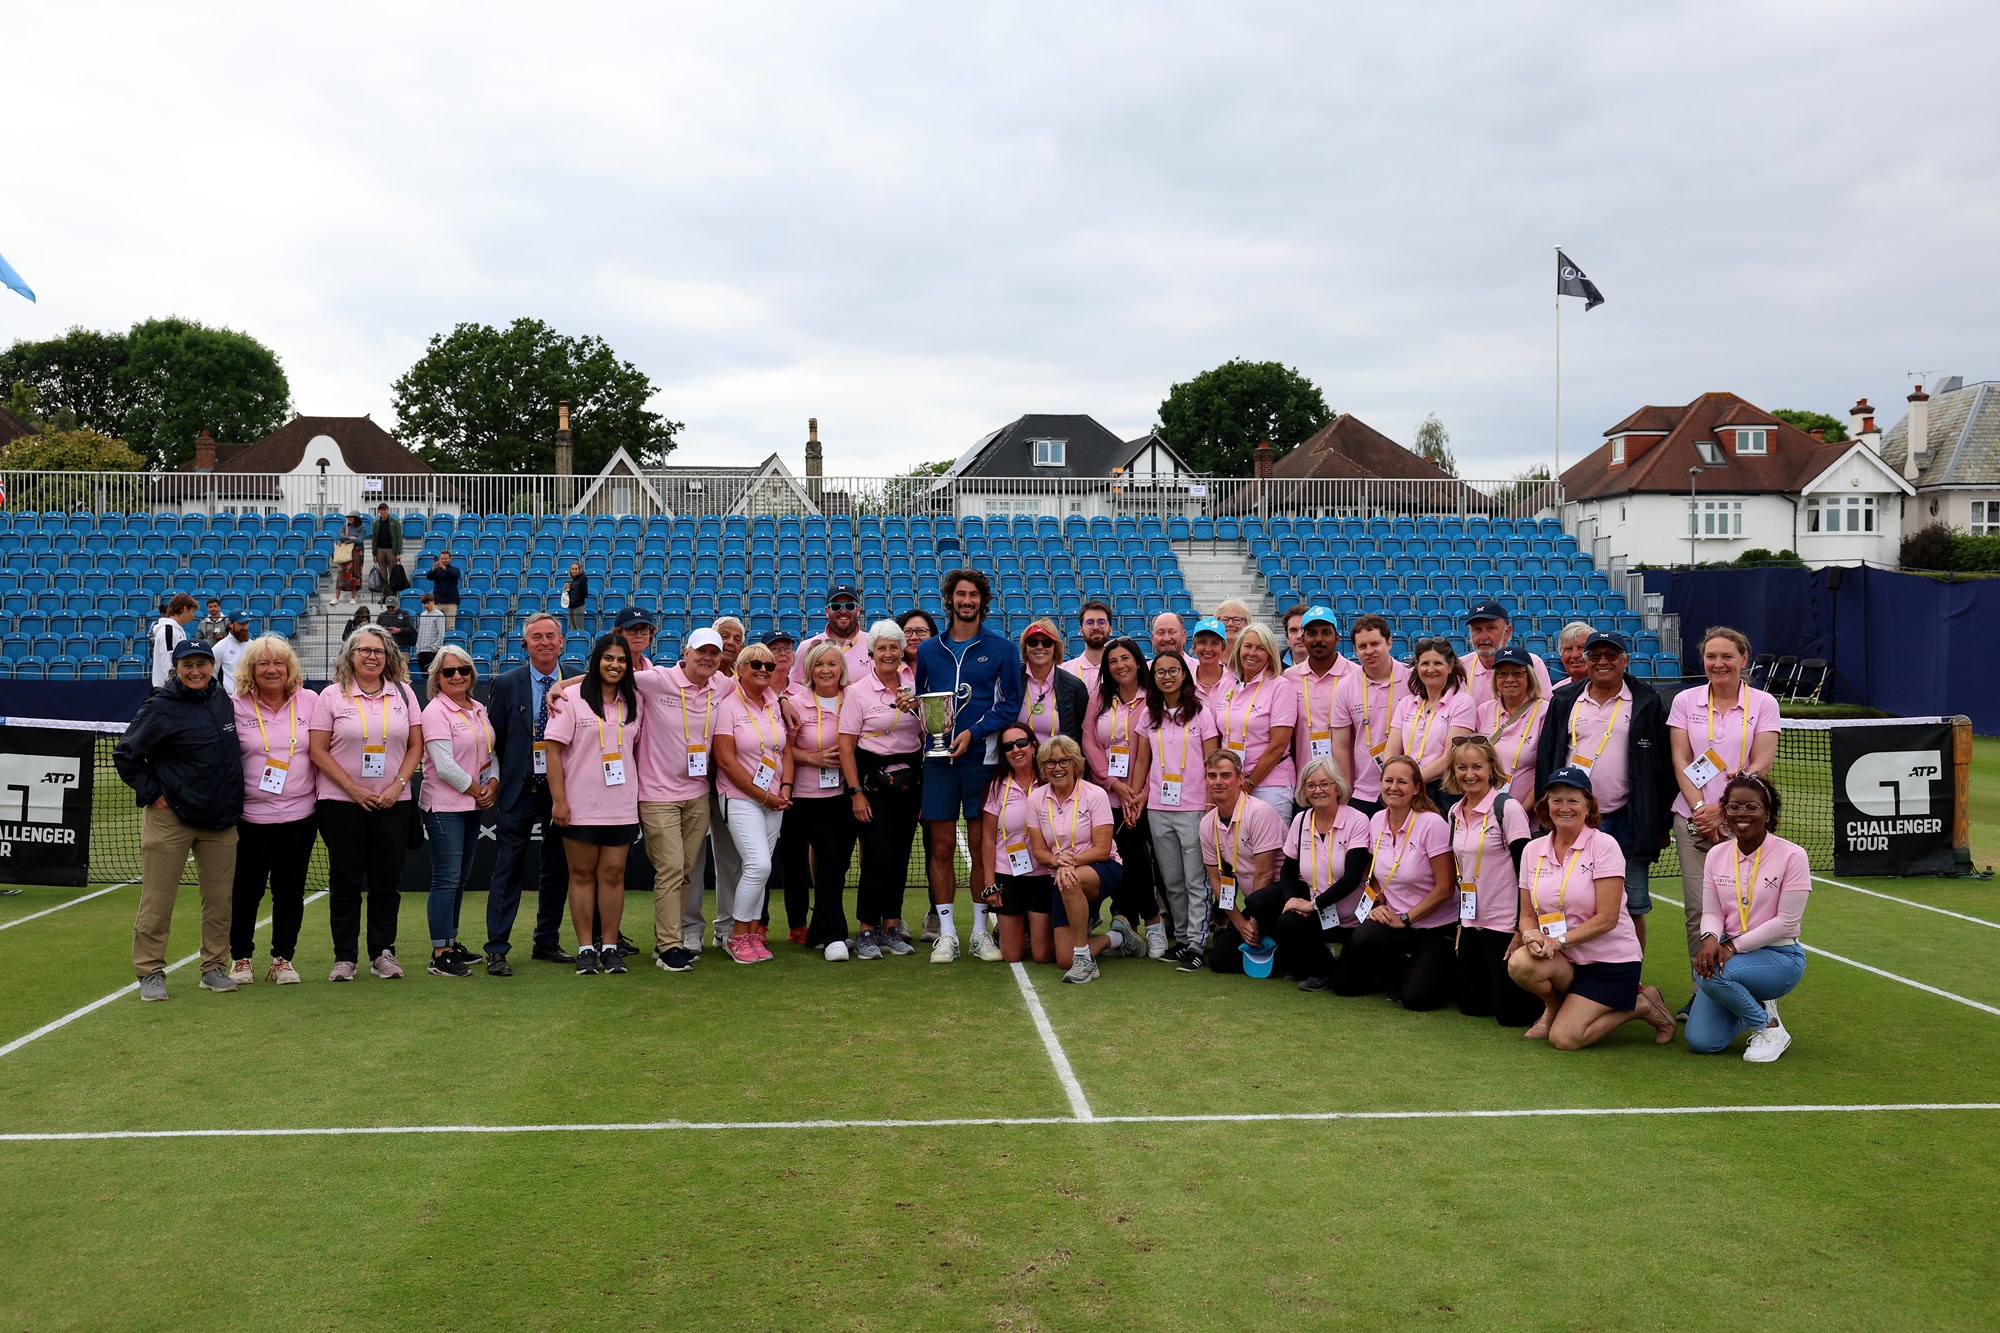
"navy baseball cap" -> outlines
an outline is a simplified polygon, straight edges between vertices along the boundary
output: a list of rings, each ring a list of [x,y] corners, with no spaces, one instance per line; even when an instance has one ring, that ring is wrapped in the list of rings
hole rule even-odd
[[[859,604],[861,600],[861,595],[858,589],[850,584],[840,584],[831,588],[826,597],[826,604],[830,605],[841,600],[851,600]]]
[[[1317,623],[1324,623],[1338,630],[1339,626],[1332,608],[1324,605],[1315,605],[1308,608],[1302,617],[1301,626]]]
[[[1484,620],[1510,620],[1509,613],[1505,605],[1496,600],[1488,599],[1474,604],[1467,613],[1465,619],[1468,624]]]
[[[1592,793],[1592,786],[1589,774],[1583,768],[1573,765],[1566,765],[1555,770],[1544,785],[1543,791],[1559,786],[1567,786],[1588,793]]]
[[[1584,645],[1586,653],[1598,646],[1610,646],[1623,655],[1630,650],[1620,635],[1607,631],[1596,631],[1591,634]]]
[[[214,649],[205,641],[198,638],[185,638],[172,650],[171,659],[176,663],[187,658],[198,657],[214,659]]]
[[[651,628],[656,628],[656,622],[652,614],[641,607],[628,605],[619,611],[615,620],[615,629],[622,630],[635,625],[641,625]]]
[[[1514,665],[1533,672],[1533,663],[1531,654],[1523,647],[1516,644],[1509,644],[1495,652],[1493,663],[1494,668],[1503,665]]]
[[[795,636],[781,628],[770,630],[756,641],[767,647],[773,647],[781,643],[788,644],[796,644],[797,640]]]

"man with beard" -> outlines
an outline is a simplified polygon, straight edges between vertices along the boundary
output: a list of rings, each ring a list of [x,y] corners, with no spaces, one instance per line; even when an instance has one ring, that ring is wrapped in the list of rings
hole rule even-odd
[[[1511,641],[1511,622],[1505,604],[1489,599],[1475,604],[1467,614],[1468,634],[1474,653],[1466,662],[1467,678],[1466,689],[1477,706],[1490,702],[1493,696],[1494,655]],[[1547,667],[1539,655],[1530,655],[1531,668],[1543,698],[1549,697],[1552,687]]]
[[[1061,668],[1084,681],[1093,697],[1097,694],[1103,652],[1112,635],[1112,611],[1107,603],[1095,599],[1084,602],[1080,612],[1079,627],[1086,648],[1075,658],[1060,663]]]
[[[789,675],[794,684],[807,685],[803,666],[815,646],[824,641],[832,641],[840,647],[847,663],[849,681],[862,679],[874,668],[862,628],[862,608],[859,590],[848,583],[830,588],[825,601],[825,629],[798,645]]]
[[[215,674],[226,693],[233,696],[236,692],[235,675],[237,664],[248,645],[248,616],[239,610],[226,618],[226,634],[214,644],[213,655]]]

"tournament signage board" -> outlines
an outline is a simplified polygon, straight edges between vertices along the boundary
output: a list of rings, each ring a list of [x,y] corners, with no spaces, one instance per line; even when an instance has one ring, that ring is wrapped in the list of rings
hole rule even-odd
[[[1953,870],[1953,831],[1956,793],[1951,723],[1939,721],[1834,729],[1831,734],[1835,873],[1862,876],[1947,874]]]
[[[81,887],[88,882],[95,732],[0,724],[0,883]]]

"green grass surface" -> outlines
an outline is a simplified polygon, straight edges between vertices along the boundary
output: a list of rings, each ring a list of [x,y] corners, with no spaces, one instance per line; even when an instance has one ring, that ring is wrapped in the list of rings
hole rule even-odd
[[[1766,1328],[1991,1328],[2000,1206],[2000,1112],[1981,1110],[1561,1118],[1266,1121],[668,1130],[0,1143],[0,1329],[179,1328],[248,1320],[302,1329],[673,1328],[1660,1328],[1696,1322],[1705,1307]],[[966,960],[947,970],[913,959],[832,966],[782,943],[777,963],[745,969],[708,952],[694,975],[586,979],[524,959],[517,977],[328,984],[325,902],[307,907],[299,987],[207,996],[184,967],[163,1006],[123,997],[0,1059],[0,1132],[1067,1117],[1069,1105],[1009,968]],[[1118,959],[1087,989],[1032,968],[1036,991],[1096,1116],[2000,1102],[2000,1017],[1816,956],[1786,1011],[1797,1045],[1771,1067],[1652,1046],[1636,1025],[1594,1050],[1566,1056],[1477,1020]],[[0,1044],[128,984],[132,888],[0,930]],[[2000,930],[1822,885],[1806,918],[1813,945],[2000,1008]],[[2000,890],[1966,881],[1866,881],[1878,891],[2000,922]],[[1648,977],[1681,999],[1678,912],[1661,902]],[[0,902],[0,926],[77,897],[81,890],[34,889]],[[182,895],[172,956],[194,949],[196,897]],[[422,903],[403,905],[406,963],[421,955]],[[1549,1253],[1581,1265],[1551,1276]]]

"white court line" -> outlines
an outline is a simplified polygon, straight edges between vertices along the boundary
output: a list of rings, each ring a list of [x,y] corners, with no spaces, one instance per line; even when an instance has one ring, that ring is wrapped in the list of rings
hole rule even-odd
[[[139,881],[128,881],[109,886],[32,914],[0,924],[0,931],[12,928],[104,895],[121,888],[131,886]]]
[[[1077,1126],[1232,1123],[1638,1117],[1793,1114],[2000,1111],[2000,1102],[1809,1104],[1566,1108],[1121,1115],[1094,1117],[977,1117],[922,1119],[842,1119],[728,1122],[677,1121],[498,1125],[457,1125],[194,1129],[0,1133],[0,1142],[44,1142],[227,1138],[344,1137],[643,1132],[697,1132]]]
[[[1992,1006],[1837,954],[1800,941],[1806,952],[1824,957],[1919,990],[2000,1017],[2000,1007]],[[1663,901],[1685,912],[1685,905],[1679,900],[1656,893],[1652,897],[1657,901]]]
[[[1075,1120],[1088,1122],[1096,1119],[1035,990],[1031,979],[1023,964],[1016,962],[1011,967],[1022,995],[1059,1080],[1067,1097]]]
[[[1922,909],[1964,921],[2000,930],[2000,922],[1993,921],[1955,912],[1928,904],[1890,895],[1814,874],[1812,879],[1818,882],[1889,901]]]
[[[0,1059],[126,995],[137,992],[139,982],[135,981],[103,997],[77,1009],[35,1030],[0,1047]],[[198,951],[166,966],[164,970],[171,973],[200,958]],[[304,898],[302,906],[309,905],[327,894],[325,889]],[[266,917],[257,923],[257,929],[270,924],[272,918]]]

